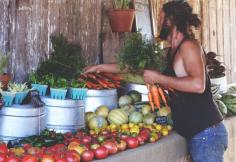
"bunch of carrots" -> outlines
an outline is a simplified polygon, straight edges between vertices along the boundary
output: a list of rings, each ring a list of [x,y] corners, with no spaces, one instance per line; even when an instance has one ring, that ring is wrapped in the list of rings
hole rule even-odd
[[[165,94],[162,88],[161,87],[154,84],[155,85],[151,85],[147,84],[148,92],[148,97],[150,105],[151,105],[152,111],[155,111],[155,106],[158,109],[162,108],[161,107],[161,100],[164,104],[169,110],[170,112],[170,108],[169,108]]]

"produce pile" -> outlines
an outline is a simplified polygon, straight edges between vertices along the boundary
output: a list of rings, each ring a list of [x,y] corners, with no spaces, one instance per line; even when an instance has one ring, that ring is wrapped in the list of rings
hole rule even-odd
[[[64,134],[55,132],[53,131],[45,130],[38,136],[34,135],[23,139],[11,141],[8,144],[0,143],[0,162],[10,162],[12,159],[15,162],[23,161],[21,162],[60,162],[73,161],[77,162],[82,161],[86,162],[96,159],[103,159],[109,156],[128,149],[134,149],[146,143],[152,143],[157,141],[162,137],[168,135],[172,129],[171,122],[171,115],[167,108],[165,107],[160,108],[157,112],[152,112],[150,104],[140,102],[141,100],[141,94],[136,91],[131,91],[126,95],[119,97],[119,108],[110,111],[106,106],[101,106],[97,108],[95,112],[87,112],[86,117],[87,129],[78,131],[74,133],[69,132]],[[162,118],[161,122],[158,117]],[[166,120],[162,120],[164,116]]]
[[[218,85],[212,84],[211,88],[214,100],[215,100],[216,104],[217,104],[220,111],[224,117],[228,117],[236,115],[236,86],[231,86],[229,87],[227,92],[222,94],[219,93],[220,86]]]
[[[122,77],[116,74],[108,73],[87,73],[89,74],[84,74],[80,75],[78,80],[79,82],[83,82],[85,83],[87,88],[89,89],[93,89],[97,90],[104,89],[119,88],[121,87]]]

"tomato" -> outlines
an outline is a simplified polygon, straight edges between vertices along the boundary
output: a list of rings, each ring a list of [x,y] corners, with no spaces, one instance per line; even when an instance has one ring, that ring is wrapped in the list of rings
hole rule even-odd
[[[67,159],[62,157],[57,159],[56,158],[56,162],[67,162]]]
[[[126,139],[127,145],[129,148],[136,148],[139,144],[138,138],[136,137],[129,137]]]
[[[41,149],[37,147],[30,147],[27,151],[28,154],[32,155],[36,155],[40,153],[41,151]]]
[[[10,157],[6,158],[5,162],[20,162],[20,160],[15,156],[8,156]]]
[[[25,155],[22,160],[22,162],[39,162],[38,158],[35,157],[31,155]]]
[[[0,153],[2,153],[6,154],[8,151],[7,145],[4,143],[0,143]]]
[[[67,151],[66,154],[66,158],[67,162],[80,162],[80,156],[76,151],[72,150],[71,151]]]
[[[82,141],[76,138],[73,138],[69,141],[71,142],[75,142],[79,144],[83,143],[82,142]]]
[[[6,154],[0,153],[0,162],[5,162],[6,158]]]
[[[138,135],[137,138],[140,145],[144,144],[145,139],[142,135]]]
[[[120,140],[118,144],[117,143],[118,151],[124,151],[126,149],[127,145],[127,144],[124,140]]]
[[[108,150],[103,146],[102,146],[98,147],[98,148],[94,150],[95,157],[98,159],[103,159],[107,157],[108,155]]]
[[[78,131],[75,136],[80,139],[87,134],[83,131]]]
[[[73,150],[77,151],[80,155],[86,150],[88,149],[83,145],[78,144],[74,142],[71,142],[68,147],[68,150]]]
[[[82,159],[84,162],[88,162],[93,160],[94,158],[94,152],[90,150],[86,150],[82,155]]]
[[[113,154],[117,153],[118,149],[115,143],[110,141],[107,141],[103,143],[102,146],[103,146],[107,149],[109,154]]]
[[[30,145],[32,144],[23,144],[23,147],[25,150],[26,151],[33,146]]]
[[[55,162],[55,158],[54,160],[53,156],[49,155],[43,155],[42,160],[41,158],[41,162]]]
[[[92,140],[92,137],[87,135],[83,137],[82,138],[82,143],[85,144],[90,144]]]
[[[129,137],[127,134],[121,134],[120,137],[120,139],[125,140]]]
[[[117,132],[115,131],[111,133],[111,136],[114,138],[118,137],[117,136]]]

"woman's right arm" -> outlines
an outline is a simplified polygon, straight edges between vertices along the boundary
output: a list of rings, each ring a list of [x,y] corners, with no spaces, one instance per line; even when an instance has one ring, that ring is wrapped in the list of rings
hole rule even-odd
[[[89,66],[84,69],[84,73],[99,72],[97,73],[103,72],[116,73],[120,73],[121,71],[118,65],[116,64],[101,64],[97,65]]]

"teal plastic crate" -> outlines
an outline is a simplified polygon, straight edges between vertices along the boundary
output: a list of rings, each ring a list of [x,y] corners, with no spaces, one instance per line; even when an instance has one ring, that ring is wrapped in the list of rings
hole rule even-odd
[[[14,103],[17,104],[21,104],[27,95],[28,93],[28,91],[24,92],[17,92],[15,95]]]
[[[74,100],[85,100],[85,99],[87,95],[87,89],[85,88],[70,88],[69,91],[69,97]]]
[[[67,89],[60,89],[50,88],[50,97],[54,99],[65,100],[67,91]]]
[[[38,90],[40,96],[45,96],[47,91],[48,85],[35,84],[31,84],[32,88]]]
[[[4,101],[4,106],[9,107],[11,107],[13,103],[15,96],[15,94],[8,92],[2,92],[1,95],[2,93],[3,103]]]

